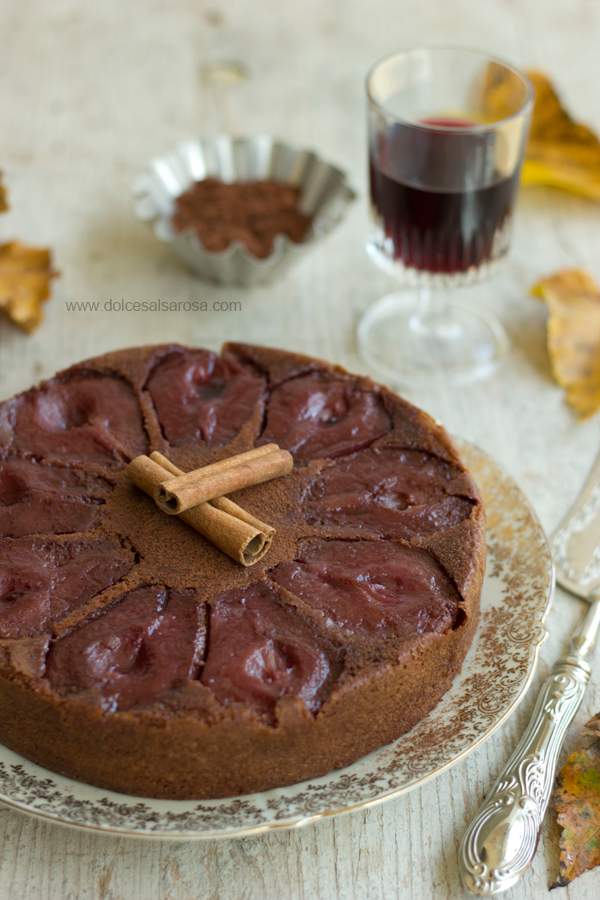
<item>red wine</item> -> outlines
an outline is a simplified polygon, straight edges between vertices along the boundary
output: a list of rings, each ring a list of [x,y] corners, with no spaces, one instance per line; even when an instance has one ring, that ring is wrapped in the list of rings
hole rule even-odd
[[[451,117],[441,117],[431,117],[419,120],[420,124],[456,129],[471,128],[478,123],[464,119],[460,119]]]
[[[487,135],[465,132],[474,123],[444,117],[425,120],[424,125],[441,126],[452,130],[436,131],[425,128],[392,132],[380,152],[377,165],[372,151],[370,170],[371,196],[376,218],[385,233],[387,254],[407,267],[437,273],[464,272],[496,258],[506,249],[511,216],[518,187],[518,168],[508,179],[493,170],[493,155],[488,152]]]

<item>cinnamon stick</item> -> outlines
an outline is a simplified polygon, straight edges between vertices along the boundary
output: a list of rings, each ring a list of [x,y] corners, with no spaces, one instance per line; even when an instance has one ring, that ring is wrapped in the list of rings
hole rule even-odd
[[[172,514],[180,514],[187,509],[229,493],[287,474],[293,469],[293,457],[287,451],[278,449],[265,453],[265,448],[261,447],[247,453],[229,458],[186,474],[178,478],[165,481],[155,489],[154,499],[163,511]],[[226,467],[223,463],[230,463]]]
[[[188,484],[193,484],[197,481],[199,472],[202,472],[204,476],[216,474],[263,456],[267,455],[280,449],[276,443],[270,443],[243,453],[225,458],[200,469],[191,471],[187,473],[183,473],[178,477],[178,481],[181,487]],[[151,458],[157,459],[159,455],[163,461],[167,458],[156,452],[151,453]]]
[[[272,536],[276,533],[276,529],[258,519],[232,501],[228,497],[222,496],[207,502],[212,506],[223,511],[249,525],[250,525],[262,534]],[[156,462],[169,472],[175,476],[186,474],[158,451],[155,451],[150,454],[150,459]]]
[[[245,566],[250,566],[259,561],[269,549],[274,532],[270,526],[264,526],[263,531],[252,523],[263,524],[232,503],[232,507],[244,514],[243,518],[231,514],[231,507],[224,509],[205,503],[181,513],[180,518],[200,533],[233,559]],[[169,463],[168,469],[146,456],[139,456],[128,465],[127,474],[130,480],[152,497],[157,486],[166,480],[169,476],[181,471]]]

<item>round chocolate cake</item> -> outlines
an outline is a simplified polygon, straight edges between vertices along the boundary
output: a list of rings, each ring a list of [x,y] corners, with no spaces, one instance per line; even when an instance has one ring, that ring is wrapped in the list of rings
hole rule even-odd
[[[429,417],[383,387],[311,357],[231,343],[220,354],[173,345],[126,350],[84,362],[0,406],[0,742],[49,769],[93,785],[139,796],[181,799],[228,797],[297,782],[348,764],[403,734],[434,707],[459,671],[475,630],[485,562],[484,510],[479,494],[446,432]],[[295,466],[289,475],[233,493],[230,499],[277,530],[271,549],[256,565],[245,569],[175,516],[166,515],[126,477],[126,464],[137,455],[159,451],[184,472],[273,441],[294,454]]]

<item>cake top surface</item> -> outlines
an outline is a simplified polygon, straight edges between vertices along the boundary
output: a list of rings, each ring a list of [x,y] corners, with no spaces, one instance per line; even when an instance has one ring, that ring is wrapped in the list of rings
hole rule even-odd
[[[95,705],[100,712],[139,715],[192,714],[208,720],[241,715],[274,725],[286,702],[300,703],[310,716],[324,710],[331,695],[345,689],[366,670],[409,651],[415,641],[430,640],[461,626],[465,591],[472,576],[483,509],[476,489],[445,432],[430,418],[381,386],[308,356],[231,343],[220,353],[174,345],[130,349],[81,363],[0,406],[0,641],[6,665],[54,696]],[[273,441],[295,456],[292,474],[231,495],[244,509],[278,529],[271,551],[255,566],[245,570],[177,518],[166,515],[125,477],[125,465],[134,457],[157,449],[185,471]]]

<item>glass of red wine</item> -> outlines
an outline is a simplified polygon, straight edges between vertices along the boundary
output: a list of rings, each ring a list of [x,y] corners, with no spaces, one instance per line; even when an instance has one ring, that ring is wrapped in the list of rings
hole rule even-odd
[[[417,386],[436,373],[457,384],[490,375],[510,346],[501,323],[485,304],[465,301],[462,289],[486,279],[506,254],[509,246],[513,214],[533,103],[533,91],[528,79],[513,67],[480,53],[450,48],[422,48],[395,53],[375,65],[368,75],[370,185],[372,226],[367,245],[370,256],[386,272],[401,279],[403,290],[384,296],[369,309],[358,326],[359,347],[366,362],[388,381]]]

